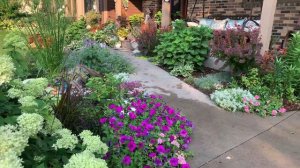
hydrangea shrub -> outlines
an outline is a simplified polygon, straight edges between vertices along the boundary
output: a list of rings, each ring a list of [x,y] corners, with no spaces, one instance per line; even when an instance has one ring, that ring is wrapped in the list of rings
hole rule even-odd
[[[15,69],[15,66],[14,66],[12,58],[6,55],[1,55],[0,58],[0,86],[5,83],[8,83],[13,77]]]
[[[110,150],[106,156],[107,161],[109,166],[118,167],[130,166],[133,167],[143,167],[147,168],[154,167],[189,167],[189,165],[186,161],[186,159],[189,155],[187,151],[186,151],[191,141],[192,123],[186,117],[181,115],[179,112],[165,104],[158,96],[151,95],[150,97],[144,96],[140,98],[136,98],[130,101],[125,105],[109,104],[110,113],[100,119],[103,131],[105,135],[104,141],[109,144]]]

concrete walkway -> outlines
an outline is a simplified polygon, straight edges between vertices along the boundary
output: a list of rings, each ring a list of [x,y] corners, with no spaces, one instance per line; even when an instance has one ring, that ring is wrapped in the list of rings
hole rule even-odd
[[[174,77],[170,76],[168,73],[147,61],[133,56],[129,53],[124,51],[122,53],[136,68],[136,73],[131,76],[131,80],[141,81],[148,91],[163,95],[165,99],[170,105],[179,109],[195,124],[195,129],[193,133],[193,139],[190,150],[193,152],[194,156],[189,162],[193,168],[287,168],[300,168],[300,112],[290,112],[281,117],[270,117],[263,119],[253,114],[235,113],[227,112],[217,107],[210,101],[209,97]]]

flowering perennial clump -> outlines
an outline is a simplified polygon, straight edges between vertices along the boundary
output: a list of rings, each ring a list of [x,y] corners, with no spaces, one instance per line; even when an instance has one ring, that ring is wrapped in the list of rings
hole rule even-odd
[[[102,117],[99,121],[102,125],[103,131],[106,135],[104,140],[109,144],[110,150],[105,157],[109,165],[119,165],[135,167],[189,167],[188,163],[184,160],[189,156],[186,151],[191,141],[192,122],[188,120],[177,111],[164,103],[159,96],[151,95],[146,97],[136,98],[126,105],[121,105],[111,104],[109,107],[111,113],[107,116]]]

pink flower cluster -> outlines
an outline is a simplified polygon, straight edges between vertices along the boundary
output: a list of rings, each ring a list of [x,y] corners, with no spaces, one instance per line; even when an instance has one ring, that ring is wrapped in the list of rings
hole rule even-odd
[[[248,99],[245,97],[244,96],[243,100],[244,105],[245,103],[244,110],[246,113],[254,112],[258,112],[262,109],[264,109],[265,110],[261,102],[260,101],[260,96],[257,95],[253,98],[255,99]],[[271,111],[271,115],[273,116],[277,116],[278,114],[282,114],[286,112],[287,110],[283,107],[282,107],[278,109],[274,109]]]

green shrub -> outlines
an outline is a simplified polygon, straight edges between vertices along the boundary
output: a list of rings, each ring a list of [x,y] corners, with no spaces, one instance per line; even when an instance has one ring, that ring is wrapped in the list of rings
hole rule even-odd
[[[0,3],[0,20],[9,19],[14,19],[21,15],[19,11],[19,10],[21,7],[21,1],[19,0],[1,0]]]
[[[159,12],[155,13],[154,18],[155,22],[159,25],[161,25],[162,13],[161,11],[157,11]]]
[[[139,26],[141,25],[144,20],[144,14],[136,14],[129,16],[129,22],[132,27]]]
[[[176,19],[176,20],[172,22],[173,29],[176,31],[180,31],[185,29],[186,27],[187,29],[187,25],[185,21],[180,19]]]
[[[182,29],[184,30],[167,32],[162,34],[159,41],[161,42],[156,46],[155,51],[157,57],[160,62],[160,64],[165,65],[169,69],[173,69],[179,65],[193,65],[196,70],[201,68],[206,56],[208,55],[209,47],[209,41],[212,37],[212,32],[210,28],[204,27],[192,27]]]
[[[90,33],[89,36],[91,38],[101,43],[105,43],[110,46],[113,47],[118,41],[119,40],[117,34],[117,28],[115,23],[113,22],[108,22],[106,24],[102,30],[99,30],[94,33]]]
[[[66,36],[65,34],[66,38],[65,36],[66,40],[66,43],[69,44],[73,41],[78,41],[83,39],[85,35],[88,31],[87,32],[86,26],[87,26],[85,21],[82,17],[80,20],[74,22],[70,25],[68,27],[66,31]]]
[[[66,62],[67,66],[69,67],[73,67],[79,64],[80,63],[85,65],[92,69],[104,74],[109,73],[111,73],[132,72],[133,69],[131,65],[126,59],[119,55],[115,53],[110,52],[109,49],[102,48],[98,46],[89,46],[91,47],[86,47],[76,51],[74,51],[70,54],[69,58]]]
[[[15,21],[10,19],[4,19],[6,20],[1,20],[0,23],[0,30],[12,30],[17,28]]]
[[[289,79],[293,88],[295,88],[295,93],[299,98],[300,94],[300,32],[298,32],[294,34],[288,46],[287,54],[285,58],[282,60],[286,63],[284,65],[286,66],[287,72],[290,76],[290,79]]]
[[[95,26],[95,25],[99,24],[99,20],[101,19],[101,15],[95,11],[93,10],[90,11],[85,14],[86,23],[91,26]]]
[[[197,87],[201,89],[211,90],[212,89],[220,89],[217,87],[221,87],[223,83],[227,82],[226,83],[231,81],[231,75],[229,73],[225,72],[221,72],[219,73],[206,75],[206,76],[195,79],[195,82],[194,82],[196,86]]]

